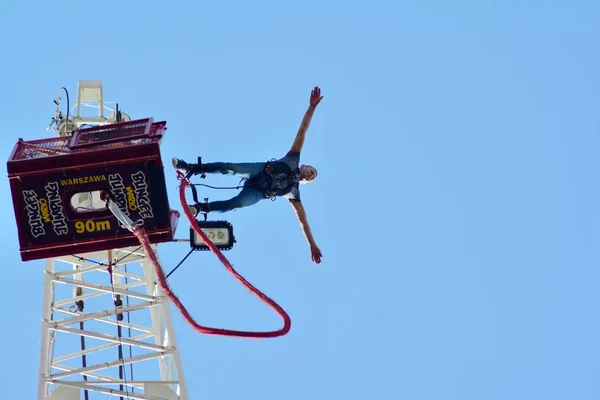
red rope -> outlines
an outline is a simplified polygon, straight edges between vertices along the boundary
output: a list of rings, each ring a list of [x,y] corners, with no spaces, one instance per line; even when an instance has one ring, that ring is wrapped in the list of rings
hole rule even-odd
[[[232,266],[228,260],[199,227],[194,217],[191,213],[185,197],[185,187],[190,184],[187,179],[182,177],[182,183],[180,187],[180,198],[185,214],[189,220],[192,227],[234,277],[259,298],[277,312],[284,322],[284,326],[280,329],[275,331],[255,332],[214,328],[202,326],[197,323],[168,285],[166,278],[155,253],[151,247],[149,239],[143,227],[139,227],[134,230],[134,233],[139,240],[153,264],[160,284],[162,288],[181,313],[186,321],[198,332],[204,334],[249,338],[272,338],[282,336],[288,333],[291,327],[291,319],[282,307],[255,287],[239,274]]]

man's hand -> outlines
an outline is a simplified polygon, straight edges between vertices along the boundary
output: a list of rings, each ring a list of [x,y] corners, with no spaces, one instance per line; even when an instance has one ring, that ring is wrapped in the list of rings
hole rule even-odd
[[[319,248],[316,244],[315,244],[310,247],[310,248],[312,259],[312,261],[316,263],[316,264],[320,264],[321,262],[322,253],[321,252]]]
[[[323,97],[322,95],[321,97],[321,90],[318,86],[314,86],[316,87],[312,90],[310,98],[310,105],[313,106],[317,106]]]
[[[290,202],[290,203],[295,212],[297,216],[302,230],[304,234],[310,249],[312,259],[315,263],[320,264],[322,256],[321,250],[319,248],[316,244],[314,239],[308,222],[306,217],[306,213],[302,202],[298,201]]]
[[[311,93],[310,100],[310,104],[307,110],[301,123],[300,127],[292,145],[289,151],[291,153],[300,153],[302,149],[304,142],[306,132],[308,129],[313,115],[315,111],[317,106],[323,97],[321,95],[321,91],[319,87],[315,86]]]

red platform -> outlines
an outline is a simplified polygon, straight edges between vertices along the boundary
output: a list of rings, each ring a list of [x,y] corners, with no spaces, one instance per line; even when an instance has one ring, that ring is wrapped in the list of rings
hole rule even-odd
[[[133,221],[142,221],[152,243],[168,242],[173,239],[180,213],[170,209],[160,151],[160,143],[166,130],[166,122],[154,123],[151,118],[78,130],[71,136],[28,141],[19,139],[7,163],[7,168],[19,238],[21,257],[24,261],[133,246],[139,243],[136,237],[126,229],[119,226],[118,221],[107,208],[99,209],[82,208],[73,198],[89,198],[89,193],[103,191],[110,193],[117,204]]]

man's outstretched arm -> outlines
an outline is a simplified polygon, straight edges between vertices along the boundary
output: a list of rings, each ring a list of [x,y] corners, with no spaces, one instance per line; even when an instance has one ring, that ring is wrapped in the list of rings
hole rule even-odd
[[[311,231],[302,202],[298,201],[293,201],[289,203],[291,204],[298,218],[301,227],[310,249],[311,255],[313,262],[319,264],[321,261],[322,254],[319,248],[316,244]]]
[[[293,143],[290,149],[290,153],[299,153],[304,145],[305,135],[310,125],[311,120],[315,110],[317,106],[323,97],[321,94],[320,87],[316,87],[312,90],[308,109],[304,116],[297,134]]]

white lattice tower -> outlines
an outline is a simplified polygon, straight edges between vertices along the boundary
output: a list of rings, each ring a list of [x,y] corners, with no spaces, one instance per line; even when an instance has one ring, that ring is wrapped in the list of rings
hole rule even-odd
[[[38,399],[77,400],[82,398],[81,393],[87,390],[89,399],[108,397],[101,394],[133,399],[188,399],[187,392],[167,298],[156,281],[154,267],[141,248],[130,248],[68,256],[46,260],[43,301]],[[110,281],[109,263],[112,269],[113,285]]]
[[[187,392],[167,298],[156,281],[154,267],[141,248],[131,248],[69,256],[46,260],[42,314],[41,344],[38,399],[77,400],[87,389],[89,398],[108,398],[100,394],[119,396],[129,399],[188,399]],[[110,283],[109,262],[114,264],[112,268],[113,284]]]
[[[38,399],[71,400],[106,398],[168,400],[178,399],[187,400],[188,396],[178,348],[169,308],[169,301],[156,280],[154,267],[141,246],[59,257],[45,260],[41,331]],[[71,131],[85,124],[104,125],[120,120],[129,120],[129,116],[117,110],[106,117],[103,110],[109,109],[105,104],[101,81],[79,81],[76,105],[68,105],[77,112],[69,117],[57,111],[61,101],[57,98],[56,133],[60,136],[69,135]],[[97,116],[84,116],[81,111],[84,106],[97,109]],[[89,198],[82,198],[82,202],[94,202],[91,192]]]

